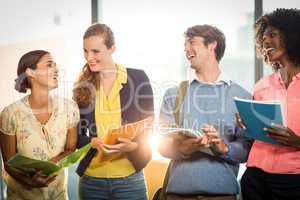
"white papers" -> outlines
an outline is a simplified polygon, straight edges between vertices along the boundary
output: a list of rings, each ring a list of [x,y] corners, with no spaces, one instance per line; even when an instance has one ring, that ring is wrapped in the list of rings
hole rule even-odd
[[[158,132],[162,135],[179,134],[177,133],[190,137],[199,137],[203,136],[203,133],[201,131],[192,129],[181,128],[165,127],[159,127],[158,130]]]

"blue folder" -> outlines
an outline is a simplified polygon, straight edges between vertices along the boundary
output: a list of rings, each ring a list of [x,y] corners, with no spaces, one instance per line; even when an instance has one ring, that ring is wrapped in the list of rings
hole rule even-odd
[[[234,96],[234,100],[239,113],[241,118],[243,122],[247,127],[246,132],[246,136],[254,139],[274,144],[278,144],[277,141],[267,136],[267,132],[263,131],[263,128],[271,127],[271,124],[274,123],[282,125],[284,124],[284,120],[283,120],[281,103],[278,101],[269,102],[271,101],[258,101],[246,99],[241,99]]]

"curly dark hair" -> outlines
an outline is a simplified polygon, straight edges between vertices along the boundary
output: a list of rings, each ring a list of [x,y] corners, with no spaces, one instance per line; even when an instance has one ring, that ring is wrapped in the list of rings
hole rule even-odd
[[[225,36],[222,31],[215,27],[210,25],[205,24],[203,25],[196,25],[188,28],[185,33],[184,33],[186,37],[192,38],[196,36],[199,36],[204,38],[204,43],[206,46],[211,43],[215,41],[217,42],[217,46],[215,49],[216,58],[218,62],[221,60],[224,54],[226,45]]]
[[[291,9],[278,8],[274,11],[270,13],[264,15],[257,20],[254,26],[255,30],[255,37],[256,47],[258,55],[262,56],[263,35],[267,27],[271,26],[279,30],[281,37],[281,41],[286,50],[288,58],[296,65],[300,65],[300,49],[299,51],[300,43],[300,10],[295,8]],[[271,63],[276,71],[278,68],[275,63]]]

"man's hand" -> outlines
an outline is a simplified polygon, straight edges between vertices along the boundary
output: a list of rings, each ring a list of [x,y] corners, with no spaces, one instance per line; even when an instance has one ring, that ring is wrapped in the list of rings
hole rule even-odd
[[[207,148],[209,147],[208,140],[207,136],[202,136],[197,138],[187,137],[183,138],[179,144],[179,151],[183,156],[187,156],[187,157],[196,152],[202,149],[203,148]]]
[[[277,124],[272,124],[272,127],[270,128],[264,128],[264,131],[268,132],[268,136],[274,139],[280,143],[286,146],[297,148],[300,148],[300,137],[297,135],[290,129],[281,125]]]
[[[208,142],[214,149],[218,151],[218,153],[225,154],[228,152],[228,147],[224,142],[223,138],[221,138],[219,133],[218,132],[213,125],[204,124],[202,128],[203,133],[205,133],[206,134],[208,138]]]

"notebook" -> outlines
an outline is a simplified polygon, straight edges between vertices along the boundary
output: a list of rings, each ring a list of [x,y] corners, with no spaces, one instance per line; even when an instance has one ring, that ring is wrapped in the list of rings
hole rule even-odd
[[[274,123],[284,125],[284,121],[282,113],[282,107],[280,101],[260,101],[245,99],[234,97],[234,100],[238,111],[243,122],[246,126],[246,136],[254,139],[274,144],[279,144],[276,140],[267,136],[267,132],[263,131],[263,128],[267,128],[271,127],[271,124]]]

